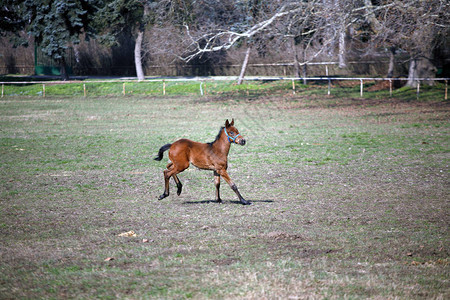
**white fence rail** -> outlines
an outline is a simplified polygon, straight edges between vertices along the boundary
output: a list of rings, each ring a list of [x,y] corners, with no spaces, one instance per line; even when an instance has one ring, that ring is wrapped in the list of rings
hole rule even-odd
[[[88,92],[85,84],[94,83],[123,83],[122,94],[126,95],[126,83],[136,83],[157,82],[161,82],[162,86],[162,94],[166,96],[166,82],[190,82],[194,81],[199,83],[199,94],[204,96],[204,89],[203,85],[205,82],[224,81],[236,81],[238,77],[230,76],[222,77],[218,76],[216,77],[187,77],[146,79],[141,81],[131,78],[126,78],[106,80],[94,80],[84,81],[80,80],[60,81],[22,81],[0,82],[1,86],[1,97],[5,97],[4,90],[5,85],[42,84],[42,96],[46,97],[46,85],[71,84],[75,84],[79,83],[83,88],[84,95],[86,98]],[[296,81],[324,81],[328,82],[328,95],[331,95],[332,86],[331,82],[340,81],[360,81],[360,96],[363,97],[364,91],[364,82],[375,81],[385,81],[389,82],[389,88],[390,96],[392,96],[394,81],[407,81],[407,78],[382,78],[360,77],[281,77],[254,77],[250,76],[243,79],[246,81],[292,81],[292,93],[296,94]],[[448,82],[450,78],[416,78],[417,86],[417,98],[419,97],[421,85],[424,82],[435,81],[440,81],[445,83],[444,94],[444,99],[448,101]]]

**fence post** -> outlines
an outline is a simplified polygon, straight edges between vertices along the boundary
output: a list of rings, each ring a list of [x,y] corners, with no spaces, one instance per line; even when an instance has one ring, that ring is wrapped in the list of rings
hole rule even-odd
[[[45,97],[45,84],[43,84],[43,97]]]
[[[417,86],[417,101],[419,99],[420,87],[420,81],[418,81]]]
[[[392,97],[392,79],[389,79],[389,85],[390,93],[390,97]]]
[[[122,93],[124,97],[126,95],[125,82],[123,84],[123,90]]]
[[[163,95],[167,94],[166,93],[166,86],[164,78],[163,80]]]
[[[364,80],[360,79],[360,96],[362,99],[363,95],[363,81]]]
[[[292,86],[293,94],[295,95],[296,94],[295,81],[296,80],[292,79]]]
[[[328,78],[328,95],[330,95],[331,84],[331,80]],[[328,65],[325,65],[326,69],[326,76],[328,77],[329,76]]]
[[[203,96],[204,95],[202,87],[203,83],[203,81],[200,81],[200,94]]]
[[[448,100],[448,82],[449,81],[445,80],[445,100]],[[2,91],[2,97],[3,95],[3,89]]]
[[[86,97],[86,86],[84,82],[83,87],[84,93],[84,97]]]
[[[3,99],[4,93],[4,85],[2,82],[2,92],[1,96]]]

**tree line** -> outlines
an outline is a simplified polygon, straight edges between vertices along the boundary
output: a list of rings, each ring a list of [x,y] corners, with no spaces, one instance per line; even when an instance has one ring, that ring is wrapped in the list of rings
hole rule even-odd
[[[308,63],[336,60],[340,68],[345,68],[349,59],[360,59],[382,55],[389,57],[389,67],[384,77],[394,77],[395,60],[399,57],[408,64],[408,85],[415,86],[416,78],[433,76],[438,68],[445,70],[449,57],[450,3],[446,0],[258,0],[29,0],[22,1],[1,0],[0,11],[0,28],[2,36],[7,36],[14,46],[26,46],[31,38],[45,55],[57,62],[60,67],[62,79],[68,79],[66,53],[69,48],[76,48],[82,42],[92,40],[109,47],[124,47],[124,37],[133,41],[133,60],[138,80],[144,80],[144,65],[156,60],[168,63],[176,61],[188,64],[212,64],[220,62],[232,51],[243,48],[245,54],[241,63],[240,81],[244,76],[249,59],[254,56],[254,61],[284,51],[285,60],[293,63],[296,77],[307,77]]]

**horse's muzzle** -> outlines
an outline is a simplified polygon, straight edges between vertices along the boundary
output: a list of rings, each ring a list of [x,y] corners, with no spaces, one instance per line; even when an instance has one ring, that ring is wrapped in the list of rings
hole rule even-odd
[[[244,139],[240,139],[239,142],[240,145],[244,146],[246,144],[246,140]]]

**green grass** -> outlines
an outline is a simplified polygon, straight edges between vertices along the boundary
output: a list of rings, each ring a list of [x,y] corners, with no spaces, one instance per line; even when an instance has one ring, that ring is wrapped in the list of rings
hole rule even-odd
[[[448,221],[449,103],[434,100],[362,99],[322,95],[322,90],[307,89],[294,95],[274,83],[258,84],[239,91],[232,85],[216,85],[216,93],[209,93],[212,83],[206,82],[206,96],[195,95],[198,84],[167,84],[166,97],[137,90],[141,83],[125,87],[137,91],[121,97],[122,85],[107,84],[95,94],[91,86],[89,96],[7,96],[0,103],[0,298],[191,298],[195,299],[240,298],[250,299],[277,298],[320,298],[343,299],[389,298],[416,299],[449,297],[449,244]],[[221,188],[224,204],[214,203],[214,185],[212,173],[191,167],[179,176],[184,185],[183,193],[178,198],[171,180],[171,196],[161,201],[156,200],[163,190],[162,172],[167,162],[167,152],[162,163],[153,160],[160,146],[180,138],[188,138],[202,142],[211,142],[226,119],[235,118],[236,126],[247,139],[247,146],[232,145],[229,157],[229,173],[244,197],[255,204],[248,207],[237,204],[237,197],[224,181]],[[134,230],[138,237],[118,237],[119,233]]]
[[[163,95],[165,90],[165,95],[199,95],[203,94],[227,97],[231,96],[237,98],[256,99],[262,94],[279,94],[285,96],[293,94],[292,81],[288,80],[280,81],[245,81],[243,85],[238,85],[233,81],[216,81],[212,80],[194,81],[153,81],[149,80],[140,82],[134,81],[117,81],[111,80],[101,81],[89,80],[59,84],[51,81],[42,81],[42,83],[30,84],[26,83],[20,84],[8,84],[10,80],[19,81],[25,80],[21,78],[17,79],[6,76],[1,78],[5,83],[3,87],[3,97],[31,96],[51,97],[60,96],[84,96],[88,97],[109,96],[123,96],[127,97],[140,95],[147,96],[154,96]],[[333,81],[333,85],[330,91],[334,99],[346,98],[365,99],[382,99],[391,98],[412,101],[417,100],[417,89],[405,87],[394,89],[391,96],[388,87],[382,87],[370,90],[376,83],[370,81],[365,83],[363,97],[361,97],[359,82]],[[295,93],[306,97],[323,97],[328,95],[328,81],[311,81],[307,86],[296,80]],[[432,101],[442,101],[445,93],[445,85],[437,82],[435,86],[422,85],[419,95],[419,100]],[[336,102],[330,102],[329,105],[336,105]]]

